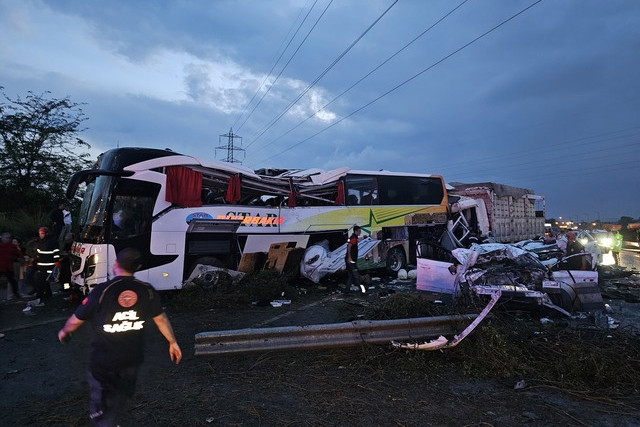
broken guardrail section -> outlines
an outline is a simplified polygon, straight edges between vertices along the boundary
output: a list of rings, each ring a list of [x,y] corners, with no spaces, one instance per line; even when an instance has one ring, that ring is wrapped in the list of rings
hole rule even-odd
[[[461,322],[470,322],[477,318],[477,314],[454,315],[377,321],[363,320],[343,323],[267,328],[252,328],[224,331],[202,332],[195,335],[195,356],[205,356],[235,354],[242,354],[266,351],[301,349],[320,349],[355,346],[363,344],[387,344],[393,341],[403,340],[415,340],[455,334]]]

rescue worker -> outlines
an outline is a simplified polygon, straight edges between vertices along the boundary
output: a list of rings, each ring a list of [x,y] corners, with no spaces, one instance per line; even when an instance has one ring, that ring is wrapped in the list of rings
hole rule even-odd
[[[614,260],[615,265],[620,265],[620,253],[622,249],[623,241],[623,240],[622,236],[618,230],[617,229],[613,235],[612,243],[612,247],[611,249]]]
[[[59,259],[59,250],[56,236],[50,236],[48,227],[40,227],[38,231],[39,238],[35,244],[36,259],[35,260],[34,284],[37,299],[28,304],[36,307],[44,306],[44,301],[52,296],[52,292],[49,282],[49,277],[53,270],[56,263]]]
[[[351,290],[351,285],[353,284],[357,287],[359,287],[362,293],[366,293],[366,289],[364,285],[361,284],[361,278],[357,267],[358,251],[358,240],[361,233],[361,228],[356,224],[353,228],[353,233],[348,240],[345,258],[345,264],[347,272],[347,280],[345,293],[349,293]]]
[[[144,330],[151,318],[168,343],[170,360],[178,364],[183,356],[176,340],[171,324],[162,307],[160,297],[150,284],[137,280],[133,276],[141,264],[141,253],[135,249],[128,248],[119,252],[113,268],[116,277],[106,282],[99,284],[93,289],[58,333],[59,342],[66,343],[71,339],[72,333],[88,320],[92,322],[88,381],[90,388],[90,418],[98,426],[116,426],[127,401],[134,393],[138,370],[144,358]]]
[[[584,254],[584,247],[581,243],[577,241],[577,237],[575,232],[569,230],[566,234],[567,241],[565,258],[567,258],[565,262],[567,270],[587,270],[587,264],[585,255],[578,255],[580,254]]]

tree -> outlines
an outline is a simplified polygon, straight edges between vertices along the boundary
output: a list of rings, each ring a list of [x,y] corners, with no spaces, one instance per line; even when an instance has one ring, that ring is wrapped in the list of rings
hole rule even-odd
[[[4,99],[0,106],[0,211],[13,212],[22,209],[33,212],[49,209],[58,201],[63,199],[67,181],[73,173],[90,165],[88,150],[91,146],[76,135],[85,129],[81,128],[82,123],[87,120],[81,108],[82,104],[73,102],[67,97],[60,99],[52,98],[50,91],[38,95],[31,92],[24,98],[18,97],[11,99],[0,85],[0,90]]]

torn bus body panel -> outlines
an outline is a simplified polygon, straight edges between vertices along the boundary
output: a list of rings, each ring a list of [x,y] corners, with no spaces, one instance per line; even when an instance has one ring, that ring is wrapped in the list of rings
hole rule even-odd
[[[345,268],[345,260],[347,243],[345,243],[333,251],[329,251],[328,244],[318,244],[310,246],[305,250],[302,261],[300,265],[300,274],[317,284],[326,275],[334,273]],[[373,249],[379,245],[380,241],[369,237],[366,237],[358,242],[358,260],[363,259],[369,255]]]

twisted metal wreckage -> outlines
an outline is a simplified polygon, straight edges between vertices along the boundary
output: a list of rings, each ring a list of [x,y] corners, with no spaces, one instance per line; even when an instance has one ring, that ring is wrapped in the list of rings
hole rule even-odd
[[[388,321],[357,321],[337,324],[276,328],[254,328],[231,331],[205,332],[196,335],[196,355],[213,355],[274,350],[324,348],[358,345],[362,343],[377,344],[389,343],[396,348],[423,350],[435,350],[455,347],[481,323],[500,300],[501,304],[522,309],[546,308],[567,317],[578,312],[592,312],[605,308],[598,286],[597,248],[574,256],[587,258],[592,266],[590,270],[568,270],[568,261],[555,242],[528,240],[513,244],[486,243],[482,244],[471,244],[469,248],[462,247],[462,242],[467,241],[471,233],[464,220],[450,222],[439,238],[419,241],[417,245],[417,289],[449,295],[467,304],[480,300],[489,300],[483,310],[477,315],[460,315]],[[301,272],[318,272],[318,259],[322,257],[323,275],[339,265],[343,258],[345,248],[341,247],[332,253],[317,257],[318,249],[309,248],[301,264]],[[367,238],[362,241],[361,258],[376,245],[375,239]],[[455,330],[460,321],[471,321],[461,333],[455,335]],[[426,338],[436,338],[420,344],[414,342]],[[454,336],[450,340],[445,335]]]
[[[336,324],[278,328],[251,328],[232,331],[206,332],[196,335],[196,355],[210,355],[304,348],[321,348],[389,343],[396,348],[427,350],[454,348],[481,323],[500,300],[501,304],[526,309],[546,308],[566,316],[579,311],[594,311],[604,307],[598,284],[597,261],[599,257],[596,246],[574,256],[587,258],[592,269],[585,271],[568,270],[569,263],[556,243],[539,240],[525,240],[515,244],[489,243],[477,244],[473,230],[489,231],[491,218],[503,232],[495,238],[503,240],[515,237],[504,223],[499,222],[496,202],[492,218],[488,214],[484,199],[469,197],[467,193],[479,190],[474,187],[463,189],[462,194],[450,197],[451,219],[445,224],[408,225],[422,222],[404,219],[407,226],[385,227],[377,235],[364,238],[358,243],[359,261],[365,263],[373,255],[387,252],[388,241],[402,240],[415,243],[414,249],[417,268],[416,289],[450,295],[468,306],[477,301],[488,301],[479,314],[443,316],[385,321],[358,321]],[[300,274],[316,284],[325,276],[343,269],[346,243],[332,251],[322,241],[306,248],[300,267]],[[488,200],[496,201],[500,191],[506,191],[505,197],[527,200],[535,197],[526,190],[492,184],[481,190],[494,194]],[[529,218],[525,215],[517,219],[521,233],[526,229],[530,236],[544,218],[534,215]],[[459,334],[454,334],[461,321],[471,323]],[[421,344],[406,343],[426,338],[436,338]],[[527,220],[537,225],[526,228]],[[534,209],[525,202],[526,209]],[[445,335],[454,336],[450,340]]]

